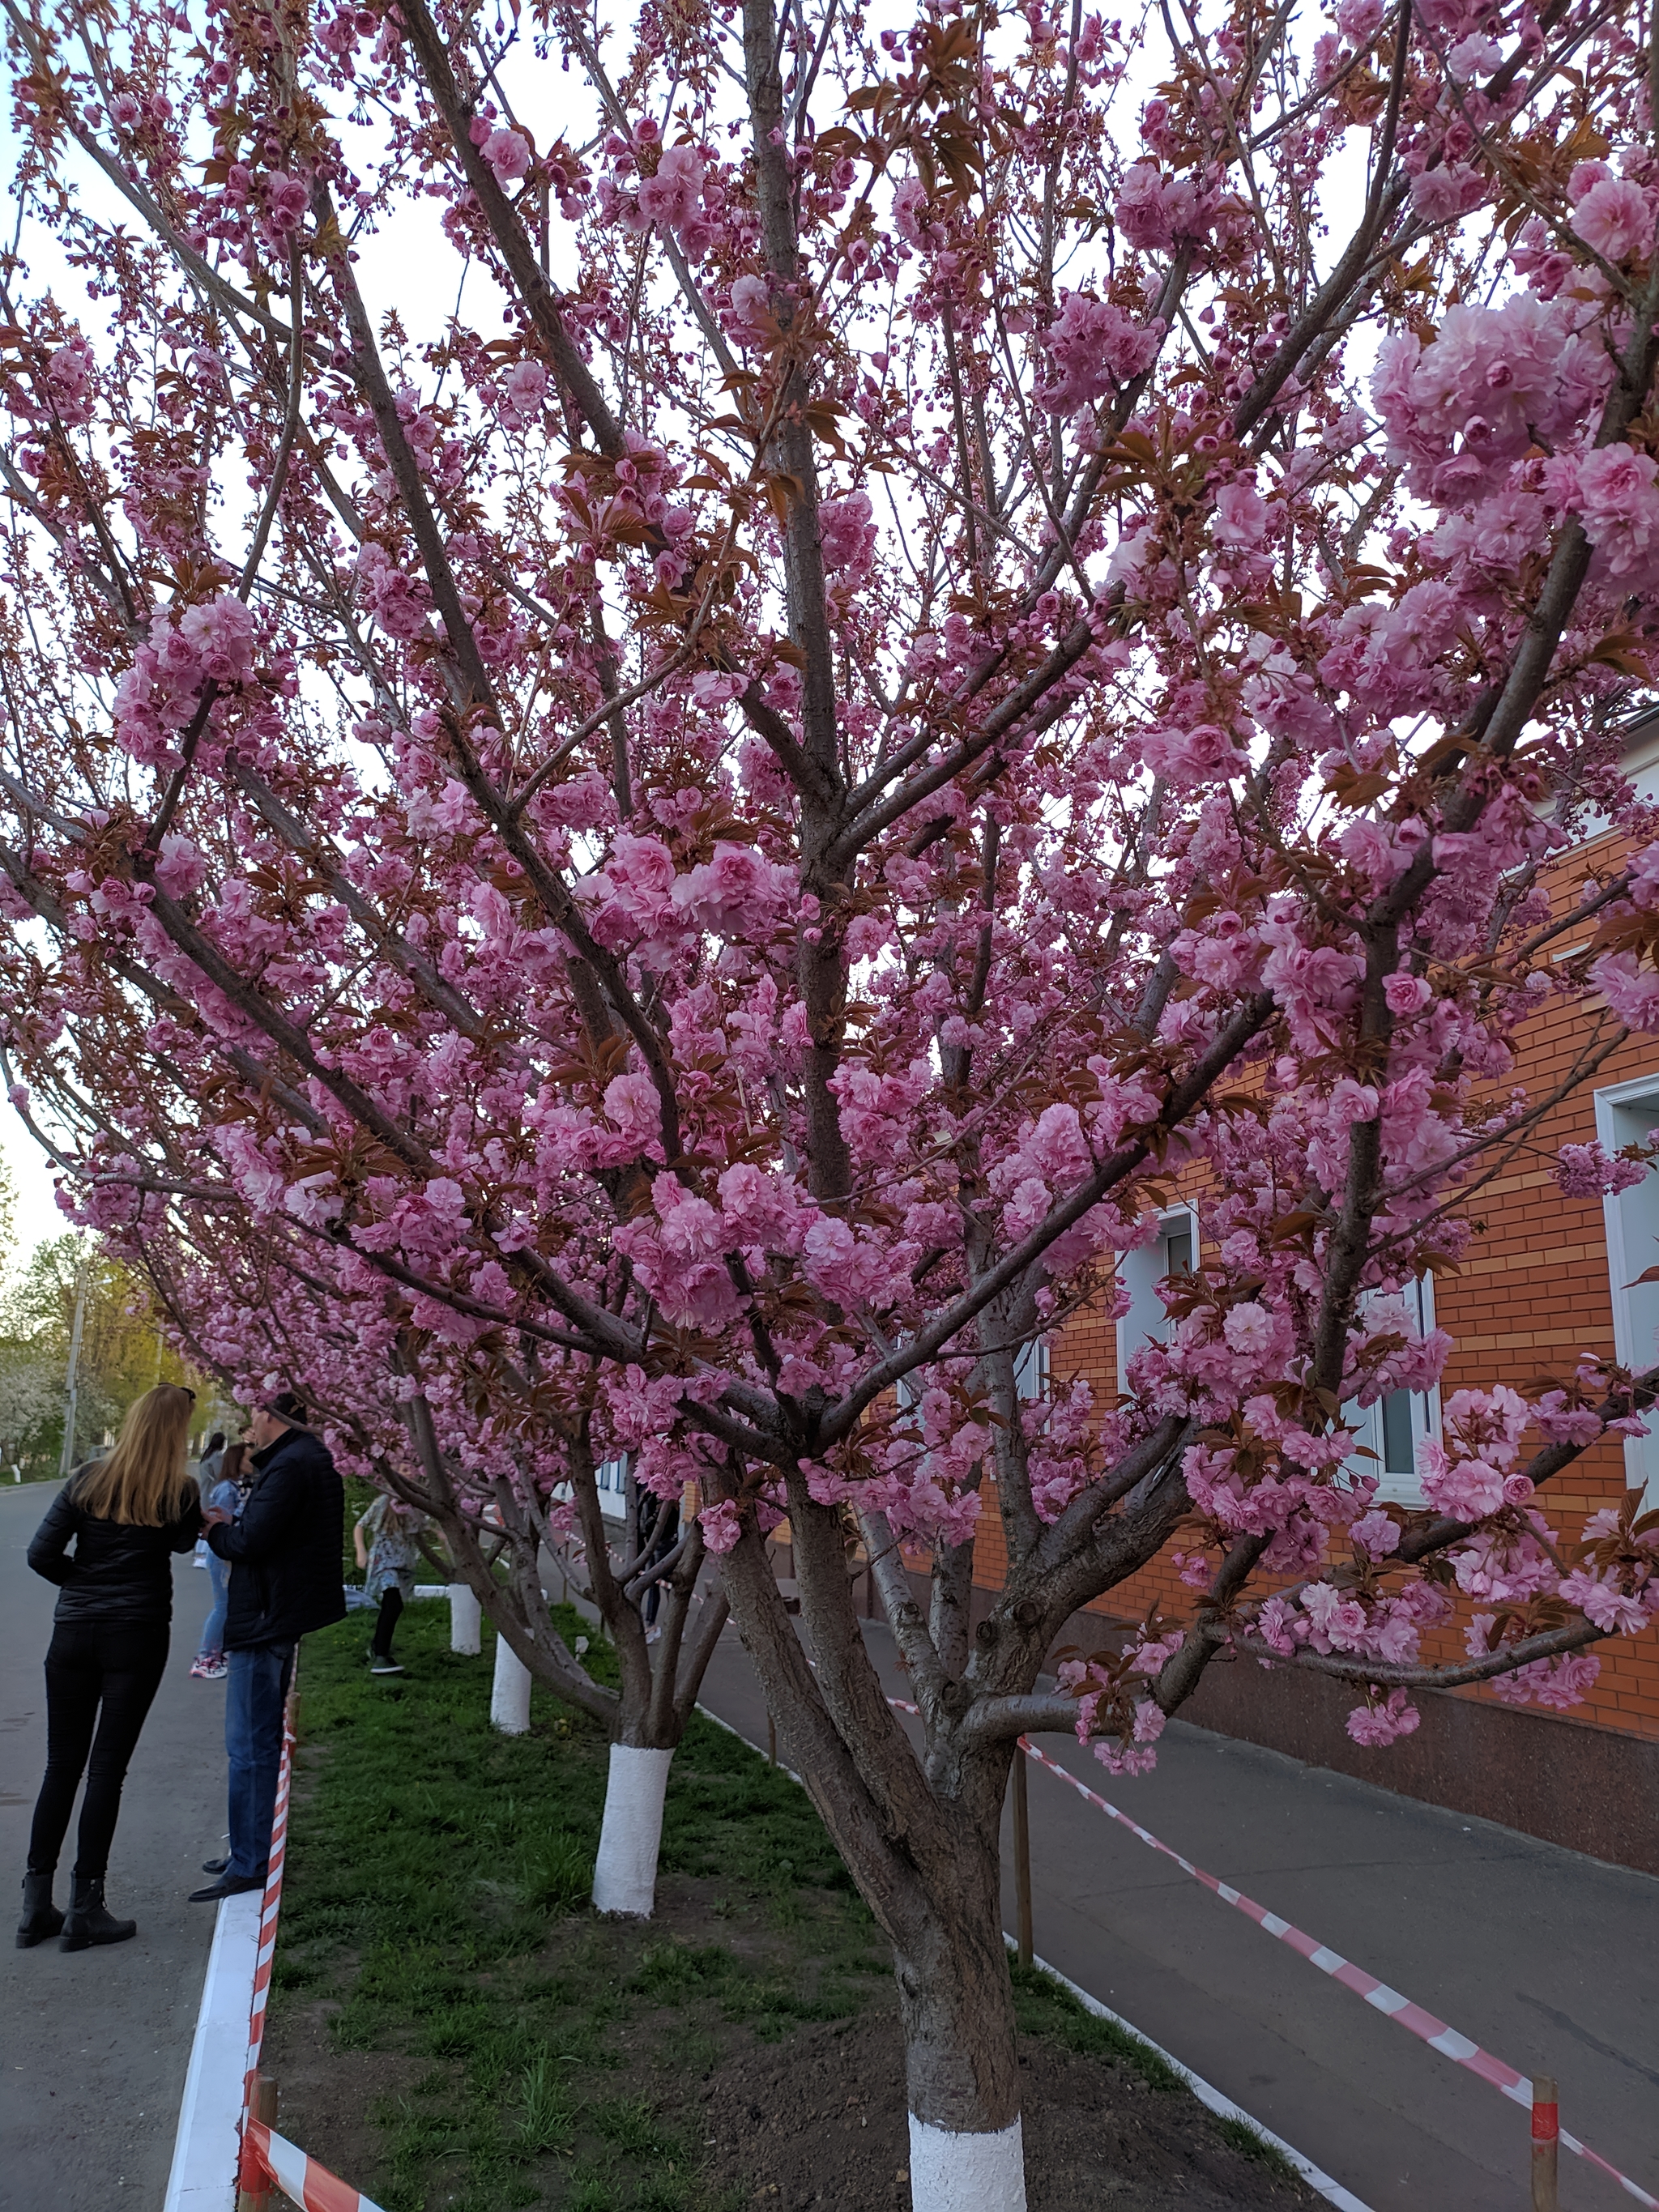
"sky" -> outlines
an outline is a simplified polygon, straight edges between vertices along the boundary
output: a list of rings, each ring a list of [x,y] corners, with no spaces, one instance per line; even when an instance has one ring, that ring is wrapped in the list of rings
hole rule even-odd
[[[55,1204],[52,1169],[10,1103],[0,1097],[0,1150],[9,1170],[16,1196],[14,1226],[15,1246],[9,1258],[12,1269],[22,1264],[40,1243],[58,1237],[69,1225]]]

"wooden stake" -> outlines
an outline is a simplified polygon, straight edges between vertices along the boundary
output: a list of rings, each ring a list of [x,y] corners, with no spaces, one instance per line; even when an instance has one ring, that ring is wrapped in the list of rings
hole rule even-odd
[[[776,1754],[776,1739],[775,1721],[769,1710],[768,1717],[768,1753],[769,1764],[775,1767],[777,1764]]]
[[[236,2212],[271,2212],[274,2194],[269,2176],[263,2168],[258,2170],[258,2186],[249,2187],[246,2180],[254,2172],[250,2163],[244,2163],[244,2180],[236,2195]],[[274,2129],[277,2117],[277,2087],[273,2077],[261,2071],[256,2077],[250,2105],[250,2117]]]
[[[1553,2077],[1538,2075],[1532,2081],[1531,2169],[1533,2212],[1559,2212],[1558,2175],[1559,2142],[1559,2112],[1557,2081]]]
[[[1012,1773],[1013,1837],[1018,1922],[1018,1954],[1021,1966],[1030,1966],[1033,1957],[1033,1917],[1027,1787],[1026,1755],[1017,1743]]]

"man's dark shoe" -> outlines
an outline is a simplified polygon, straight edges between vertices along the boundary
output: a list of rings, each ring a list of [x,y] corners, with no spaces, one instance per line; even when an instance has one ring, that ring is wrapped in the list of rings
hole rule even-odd
[[[226,1872],[231,1863],[228,1856],[212,1858],[203,1863],[202,1870],[211,1875],[219,1875]]]
[[[40,1874],[30,1872],[24,1876],[22,1914],[16,1932],[16,1948],[30,1948],[58,1934],[64,1924],[64,1914],[56,1909],[52,1899],[52,1877],[51,1873]]]
[[[63,1923],[60,1947],[65,1953],[127,1940],[137,1935],[136,1921],[117,1919],[106,1910],[104,1879],[71,1875],[70,1905]]]
[[[226,1874],[216,1883],[190,1893],[188,1902],[219,1901],[222,1899],[264,1889],[267,1877],[263,1873],[255,1876],[238,1877]]]

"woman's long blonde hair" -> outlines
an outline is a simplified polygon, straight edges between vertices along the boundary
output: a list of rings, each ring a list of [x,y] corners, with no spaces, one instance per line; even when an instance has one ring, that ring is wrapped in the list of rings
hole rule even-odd
[[[94,1518],[158,1528],[177,1520],[198,1497],[197,1481],[187,1473],[186,1456],[194,1401],[191,1392],[177,1384],[163,1383],[145,1393],[129,1409],[117,1442],[108,1456],[76,1479],[76,1503]]]

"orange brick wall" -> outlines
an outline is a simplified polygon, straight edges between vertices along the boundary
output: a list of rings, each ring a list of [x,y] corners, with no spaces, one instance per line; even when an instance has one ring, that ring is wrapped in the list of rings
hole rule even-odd
[[[1543,1374],[1570,1375],[1579,1352],[1613,1353],[1613,1325],[1601,1201],[1565,1199],[1554,1184],[1549,1164],[1561,1145],[1595,1139],[1595,1090],[1659,1072],[1659,1038],[1636,1038],[1623,1044],[1540,1125],[1526,1151],[1471,1196],[1468,1212],[1476,1229],[1459,1273],[1436,1277],[1436,1321],[1455,1339],[1442,1391],[1504,1382],[1523,1391]],[[1571,1718],[1659,1740],[1659,1634],[1638,1639],[1612,1638],[1595,1647],[1601,1672],[1593,1692]],[[1564,1081],[1589,1038],[1597,1012],[1613,1026],[1600,1004],[1553,1006],[1527,1028],[1523,1057],[1512,1079],[1539,1097]],[[1623,1498],[1626,1477],[1622,1449],[1606,1443],[1592,1449],[1547,1486],[1540,1499],[1550,1523],[1574,1542],[1589,1512]],[[1097,1314],[1084,1314],[1067,1325],[1051,1355],[1056,1377],[1085,1372],[1100,1399],[1116,1390],[1115,1325]],[[1090,1608],[1123,1621],[1139,1619],[1155,1600],[1184,1615],[1194,1595],[1182,1587],[1166,1554]],[[988,1498],[975,1539],[975,1583],[986,1589],[1000,1588],[1007,1562],[994,1498]],[[1603,841],[1562,865],[1556,884],[1558,916],[1577,902],[1586,863],[1617,856],[1612,841]],[[1460,1626],[1425,1642],[1425,1656],[1443,1662],[1463,1657]],[[1569,930],[1559,942],[1566,950],[1582,940]],[[1488,1698],[1491,1691],[1471,1688],[1455,1694]]]

